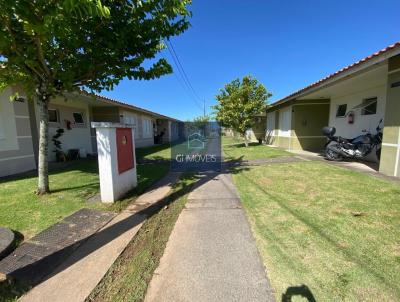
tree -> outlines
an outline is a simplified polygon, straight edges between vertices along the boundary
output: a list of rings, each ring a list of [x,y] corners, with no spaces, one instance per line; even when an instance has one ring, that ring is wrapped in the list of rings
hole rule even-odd
[[[254,116],[261,113],[265,110],[267,100],[272,94],[268,92],[265,87],[254,78],[250,76],[245,76],[242,81],[237,79],[225,85],[225,86],[216,97],[218,104],[212,108],[215,110],[216,119],[222,126],[230,128],[242,135],[245,139],[245,146],[248,147],[248,142],[246,132],[249,129],[255,124]]]
[[[190,121],[185,125],[189,132],[197,132],[200,130],[203,136],[204,135],[207,127],[207,124],[210,123],[211,119],[212,118],[208,115],[203,115],[195,117]]]
[[[194,117],[192,121],[190,122],[197,124],[205,124],[210,122],[211,121],[211,117],[208,115],[203,115],[195,117]]]
[[[37,194],[49,193],[48,172],[48,104],[53,97],[84,88],[93,91],[110,90],[124,78],[146,80],[153,79],[172,72],[172,68],[164,58],[155,58],[164,47],[163,41],[182,33],[189,27],[188,19],[192,13],[186,9],[192,0],[122,0],[118,1],[108,0],[0,0],[0,89],[14,84],[22,87],[30,100],[36,99],[40,109],[39,159],[38,166],[38,185]]]

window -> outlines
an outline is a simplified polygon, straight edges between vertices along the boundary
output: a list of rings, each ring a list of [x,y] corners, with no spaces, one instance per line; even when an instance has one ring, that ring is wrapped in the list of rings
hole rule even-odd
[[[287,109],[289,110],[280,111],[279,116],[279,135],[282,136],[290,136],[291,120],[291,109]]]
[[[363,115],[371,115],[376,114],[377,110],[377,97],[373,98],[364,99],[362,105],[363,103],[363,107],[361,113]]]
[[[143,128],[143,138],[148,138],[152,137],[152,122],[151,120],[147,118],[143,118],[142,124]]]
[[[133,130],[134,132],[134,136],[136,140],[138,138],[137,134],[138,128],[137,130],[136,118],[136,114],[133,113],[128,111],[124,111],[123,114],[122,122],[127,125],[131,125],[134,126]]]
[[[347,104],[340,104],[342,105],[338,105],[336,115],[336,117],[345,117],[347,110]]]
[[[59,117],[58,110],[54,109],[50,109],[48,110],[49,118],[49,122],[54,123],[59,123]]]
[[[74,112],[73,115],[74,120],[75,124],[82,124],[80,125],[84,124],[84,120],[83,115],[81,112]]]
[[[133,116],[128,116],[124,115],[124,123],[128,125],[135,125],[135,117]]]

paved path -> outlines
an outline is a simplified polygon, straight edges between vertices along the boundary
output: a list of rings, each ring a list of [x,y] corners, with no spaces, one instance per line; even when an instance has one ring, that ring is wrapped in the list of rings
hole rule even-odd
[[[205,174],[189,195],[186,207],[180,215],[168,242],[163,256],[150,284],[145,301],[169,302],[192,301],[200,302],[205,301],[274,301],[273,294],[251,232],[249,225],[230,175],[226,174]]]
[[[105,212],[92,209],[81,209],[51,226],[25,242],[0,262],[0,279],[13,278],[23,281],[31,285],[35,285],[41,281],[44,277],[50,273],[94,234],[112,220],[116,215],[115,213]]]
[[[281,156],[283,157],[267,158],[260,159],[244,160],[232,160],[224,162],[223,163],[223,167],[228,169],[231,168],[237,167],[256,166],[274,164],[288,163],[305,161],[306,159],[303,158],[299,156]]]
[[[44,301],[61,302],[83,302],[100,281],[117,258],[136,234],[146,218],[146,209],[157,204],[160,201],[170,192],[173,184],[177,181],[179,174],[175,173],[169,173],[149,190],[138,198],[132,205],[113,219],[99,231],[91,237],[84,243],[69,257],[49,276],[20,299],[20,301],[27,302],[40,302]]]

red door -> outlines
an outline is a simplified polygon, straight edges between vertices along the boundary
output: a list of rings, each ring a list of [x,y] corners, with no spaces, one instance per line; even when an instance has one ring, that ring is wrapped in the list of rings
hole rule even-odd
[[[117,128],[116,131],[117,153],[118,166],[118,170],[119,174],[131,169],[134,167],[134,154],[132,138],[132,128]]]

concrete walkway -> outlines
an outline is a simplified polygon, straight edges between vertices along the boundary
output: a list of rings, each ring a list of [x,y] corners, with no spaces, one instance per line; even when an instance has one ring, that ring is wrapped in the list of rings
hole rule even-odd
[[[169,302],[192,301],[274,301],[273,294],[251,232],[249,225],[230,175],[226,174],[205,174],[189,195],[186,207],[180,215],[168,242],[159,266],[155,271],[148,290],[145,301]]]
[[[170,191],[173,185],[179,177],[179,173],[169,173],[149,190],[138,198],[135,202],[124,211],[118,215],[85,242],[69,257],[48,277],[22,297],[21,296],[20,301],[29,302],[40,302],[44,301],[61,302],[81,302],[85,300],[100,281],[117,258],[136,234],[142,225],[146,218],[146,209],[156,204],[164,198]]]

